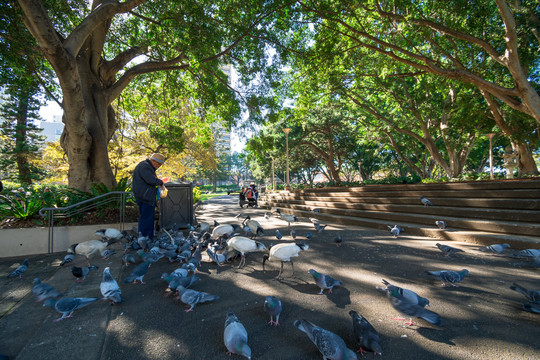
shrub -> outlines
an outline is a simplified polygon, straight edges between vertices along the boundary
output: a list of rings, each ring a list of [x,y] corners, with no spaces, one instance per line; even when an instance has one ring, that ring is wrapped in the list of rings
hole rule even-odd
[[[193,187],[193,202],[194,204],[198,201],[200,200],[202,193],[199,187]]]

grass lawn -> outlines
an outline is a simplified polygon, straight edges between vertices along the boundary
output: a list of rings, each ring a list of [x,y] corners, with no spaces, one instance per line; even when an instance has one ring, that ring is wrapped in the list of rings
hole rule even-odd
[[[225,192],[221,192],[219,193],[205,194],[201,194],[199,201],[205,201],[211,198],[218,196],[227,195],[227,193]]]

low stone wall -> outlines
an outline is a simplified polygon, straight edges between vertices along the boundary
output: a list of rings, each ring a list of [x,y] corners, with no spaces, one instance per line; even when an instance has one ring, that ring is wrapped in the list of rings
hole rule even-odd
[[[0,257],[10,257],[40,254],[44,254],[48,252],[48,227],[37,227],[35,228],[0,229],[0,243],[2,247]],[[53,248],[53,252],[65,252],[70,245],[93,239],[100,239],[95,235],[95,231],[104,228],[120,228],[120,224],[98,224],[94,225],[57,227],[54,228]],[[124,223],[124,229],[130,229],[134,226],[136,227],[138,223]]]

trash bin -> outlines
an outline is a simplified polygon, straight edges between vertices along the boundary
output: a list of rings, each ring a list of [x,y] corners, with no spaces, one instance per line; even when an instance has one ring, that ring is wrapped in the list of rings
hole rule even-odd
[[[167,183],[166,187],[168,191],[167,197],[159,199],[159,222],[160,228],[170,229],[173,228],[183,229],[187,228],[193,224],[194,213],[193,206],[193,197],[192,184]]]

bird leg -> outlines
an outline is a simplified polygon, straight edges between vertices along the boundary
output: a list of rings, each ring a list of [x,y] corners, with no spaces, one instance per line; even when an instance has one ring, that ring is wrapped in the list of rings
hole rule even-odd
[[[359,353],[363,355],[367,353],[367,351],[366,351],[361,347],[356,351]]]
[[[188,308],[190,309],[185,310],[186,313],[192,311],[193,311],[193,307]]]
[[[291,259],[290,261],[292,269],[292,277],[294,277],[294,267],[293,262]]]
[[[281,262],[281,266],[280,271],[276,277],[275,279],[279,280],[280,278],[281,280],[281,276],[283,269],[283,262]]]
[[[90,268],[91,265],[89,261],[89,259],[86,255],[85,257],[88,265]]]
[[[321,287],[321,291],[317,294],[319,295],[323,295],[323,290]]]

